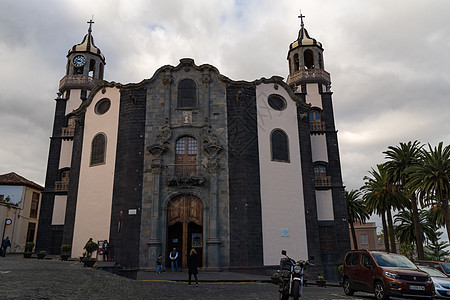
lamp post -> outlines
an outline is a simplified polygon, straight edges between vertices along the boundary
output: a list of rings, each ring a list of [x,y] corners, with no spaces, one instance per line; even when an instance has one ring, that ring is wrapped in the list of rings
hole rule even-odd
[[[5,219],[5,222],[2,235],[2,240],[3,242],[5,232],[6,226],[12,224],[12,220],[10,219]]]

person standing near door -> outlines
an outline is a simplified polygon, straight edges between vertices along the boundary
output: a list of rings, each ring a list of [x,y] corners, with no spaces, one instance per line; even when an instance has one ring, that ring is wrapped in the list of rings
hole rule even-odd
[[[187,265],[188,265],[188,269],[189,279],[188,284],[190,287],[191,283],[191,277],[193,274],[196,282],[196,287],[198,287],[198,275],[197,277],[198,271],[198,260],[197,253],[195,249],[191,249]]]
[[[171,267],[172,273],[177,272],[178,272],[178,253],[175,248],[174,247],[172,253],[171,251],[169,257],[171,261]]]

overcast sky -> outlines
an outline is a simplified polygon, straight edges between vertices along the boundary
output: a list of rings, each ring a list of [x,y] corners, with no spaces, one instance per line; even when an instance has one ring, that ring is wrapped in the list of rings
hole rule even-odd
[[[0,0],[0,174],[14,172],[40,184],[44,184],[51,130],[59,81],[65,74],[67,52],[72,46],[81,42],[88,29],[87,21],[94,15],[93,34],[96,46],[101,49],[106,58],[105,80],[125,83],[138,82],[151,77],[158,68],[164,65],[177,65],[180,58],[189,57],[198,65],[207,63],[217,67],[222,74],[234,80],[254,80],[275,75],[286,78],[288,73],[287,54],[289,44],[297,38],[300,22],[298,18],[300,8],[305,16],[304,22],[309,34],[323,44],[325,69],[331,74],[335,119],[338,134],[344,183],[349,190],[361,187],[364,177],[371,168],[384,161],[383,152],[388,146],[415,140],[435,146],[442,140],[448,146],[450,139],[450,23],[450,0],[413,1],[407,0],[311,0],[307,1],[291,0],[232,1],[206,0],[201,1],[99,0],[16,0]]]

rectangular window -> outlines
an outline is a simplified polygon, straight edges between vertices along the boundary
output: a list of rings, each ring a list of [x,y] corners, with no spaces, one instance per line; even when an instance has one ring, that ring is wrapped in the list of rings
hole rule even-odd
[[[365,232],[364,234],[361,234],[359,235],[360,243],[361,246],[368,246],[368,236]]]
[[[27,237],[26,242],[34,242],[35,233],[36,223],[28,223]]]
[[[30,212],[30,218],[37,218],[38,209],[39,205],[39,200],[40,194],[35,192],[33,192],[31,205]]]
[[[320,244],[321,250],[330,251],[334,251],[334,244],[333,231],[333,227],[331,226],[320,226],[319,228],[319,232]]]

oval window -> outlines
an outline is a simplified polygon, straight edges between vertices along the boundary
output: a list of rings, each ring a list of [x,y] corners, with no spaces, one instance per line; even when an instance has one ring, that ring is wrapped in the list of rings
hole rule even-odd
[[[285,109],[286,107],[286,102],[283,98],[279,96],[271,95],[270,97],[269,95],[268,102],[269,106],[274,109],[280,111]]]
[[[109,99],[105,98],[104,98],[97,102],[97,103],[95,107],[95,113],[101,115],[107,112],[109,109],[111,105],[111,101]]]

